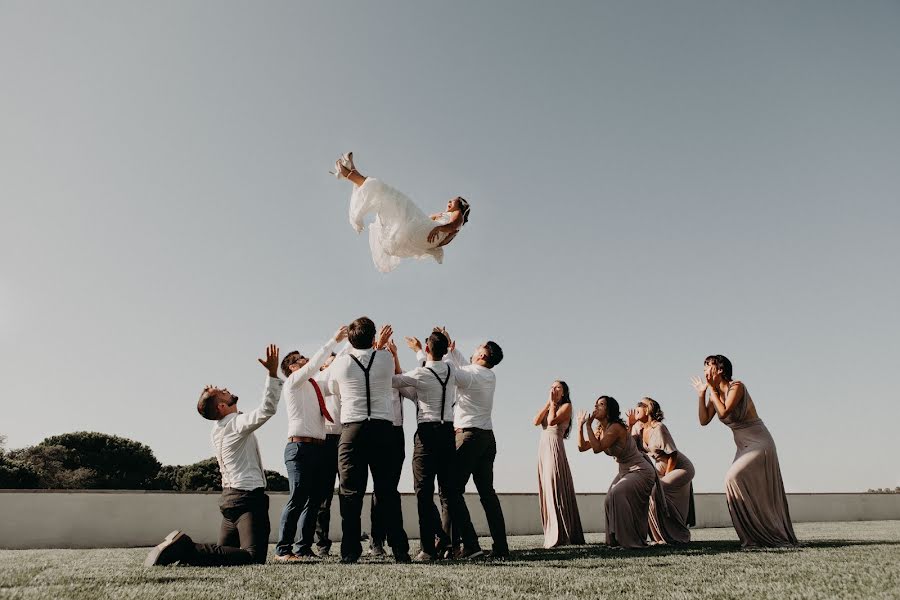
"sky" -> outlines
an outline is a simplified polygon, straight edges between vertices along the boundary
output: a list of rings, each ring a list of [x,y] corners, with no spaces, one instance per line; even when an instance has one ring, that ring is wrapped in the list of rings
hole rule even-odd
[[[555,378],[568,381],[577,411],[605,393],[630,408],[645,394],[659,401],[677,445],[696,465],[695,491],[719,493],[735,450],[730,431],[717,420],[701,428],[691,382],[708,354],[728,355],[775,439],[788,492],[847,492],[900,485],[895,448],[898,403],[893,375],[900,360],[900,235],[900,5],[896,2],[539,2],[535,1],[233,2],[36,2],[0,0],[0,432],[15,449],[67,431],[90,430],[125,436],[149,445],[163,464],[186,464],[212,456],[208,423],[196,415],[196,399],[205,384],[229,386],[247,411],[261,400],[266,375],[256,360],[269,342],[310,354],[342,325],[363,314],[403,335],[425,336],[433,325],[445,325],[465,354],[489,338],[503,346],[493,415],[498,447],[494,485],[501,492],[536,492],[539,430],[531,425]],[[471,220],[446,250],[444,264],[410,260],[386,275],[374,270],[365,235],[356,235],[346,219],[351,185],[327,175],[338,155],[351,149],[360,170],[402,190],[430,214],[458,194],[471,201]],[[608,455],[577,454],[574,437],[566,443],[577,492],[605,492],[618,468]],[[257,433],[265,466],[283,472],[284,408]],[[406,411],[407,456],[411,456],[415,411]],[[399,488],[413,490],[409,460]],[[401,361],[412,369],[415,356],[403,347]]]

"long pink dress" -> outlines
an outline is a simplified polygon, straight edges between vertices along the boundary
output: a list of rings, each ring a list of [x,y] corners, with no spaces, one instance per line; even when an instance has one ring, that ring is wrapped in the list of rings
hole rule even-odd
[[[639,451],[632,436],[627,434],[624,444],[618,441],[604,452],[615,458],[619,466],[619,472],[610,486],[605,500],[606,526],[606,542],[610,545],[618,545],[624,548],[646,548],[649,526],[649,509],[650,497],[656,488],[657,474],[649,458]],[[665,501],[660,490],[658,502],[665,507]]]
[[[695,525],[693,488],[691,483],[695,473],[693,465],[686,455],[678,450],[667,427],[661,423],[651,426],[647,432],[646,444],[644,440],[644,424],[639,422],[631,429],[637,445],[653,460],[659,477],[658,485],[662,488],[666,503],[667,511],[661,510],[655,499],[656,495],[651,496],[649,515],[650,535],[656,543],[682,544],[689,543],[691,538],[689,527]],[[674,468],[669,473],[665,473],[669,456],[675,454]]]
[[[568,423],[549,427],[545,417],[542,427],[538,456],[538,481],[542,523],[544,532],[544,547],[549,548],[564,545],[584,544],[585,541],[570,468],[565,449],[563,437]]]
[[[726,499],[734,527],[744,547],[764,546],[771,547],[797,545],[797,539],[793,530],[774,440],[760,418],[747,419],[750,396],[745,387],[744,395],[731,413],[720,420],[732,430],[737,449],[734,460],[726,475],[725,482]]]

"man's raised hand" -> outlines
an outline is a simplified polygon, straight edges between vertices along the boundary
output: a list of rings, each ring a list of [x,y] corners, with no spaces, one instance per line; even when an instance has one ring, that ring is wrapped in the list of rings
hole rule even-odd
[[[274,378],[278,378],[279,354],[279,349],[275,344],[270,344],[266,350],[266,356],[265,360],[260,358],[258,362],[268,370],[270,377]]]
[[[408,347],[415,352],[418,352],[422,350],[422,346],[421,341],[414,337],[403,337]]]
[[[348,326],[341,326],[334,336],[335,342],[340,342],[348,337]]]
[[[388,324],[383,326],[381,330],[377,341],[375,345],[376,349],[382,349],[386,346],[388,341],[391,337],[393,332],[391,325]]]

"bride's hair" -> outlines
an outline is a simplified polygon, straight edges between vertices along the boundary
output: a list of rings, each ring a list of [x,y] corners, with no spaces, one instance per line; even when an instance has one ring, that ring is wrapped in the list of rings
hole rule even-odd
[[[463,225],[467,223],[469,218],[470,208],[469,202],[461,197],[458,198],[463,217]]]

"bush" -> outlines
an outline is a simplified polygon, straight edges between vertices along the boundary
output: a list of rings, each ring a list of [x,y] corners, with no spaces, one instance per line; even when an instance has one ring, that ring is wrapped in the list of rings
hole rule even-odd
[[[162,467],[152,483],[152,489],[182,491],[221,491],[221,475],[216,457],[211,458],[188,465],[175,465]],[[288,491],[289,483],[286,477],[274,471],[266,470],[267,490],[272,491]]]

